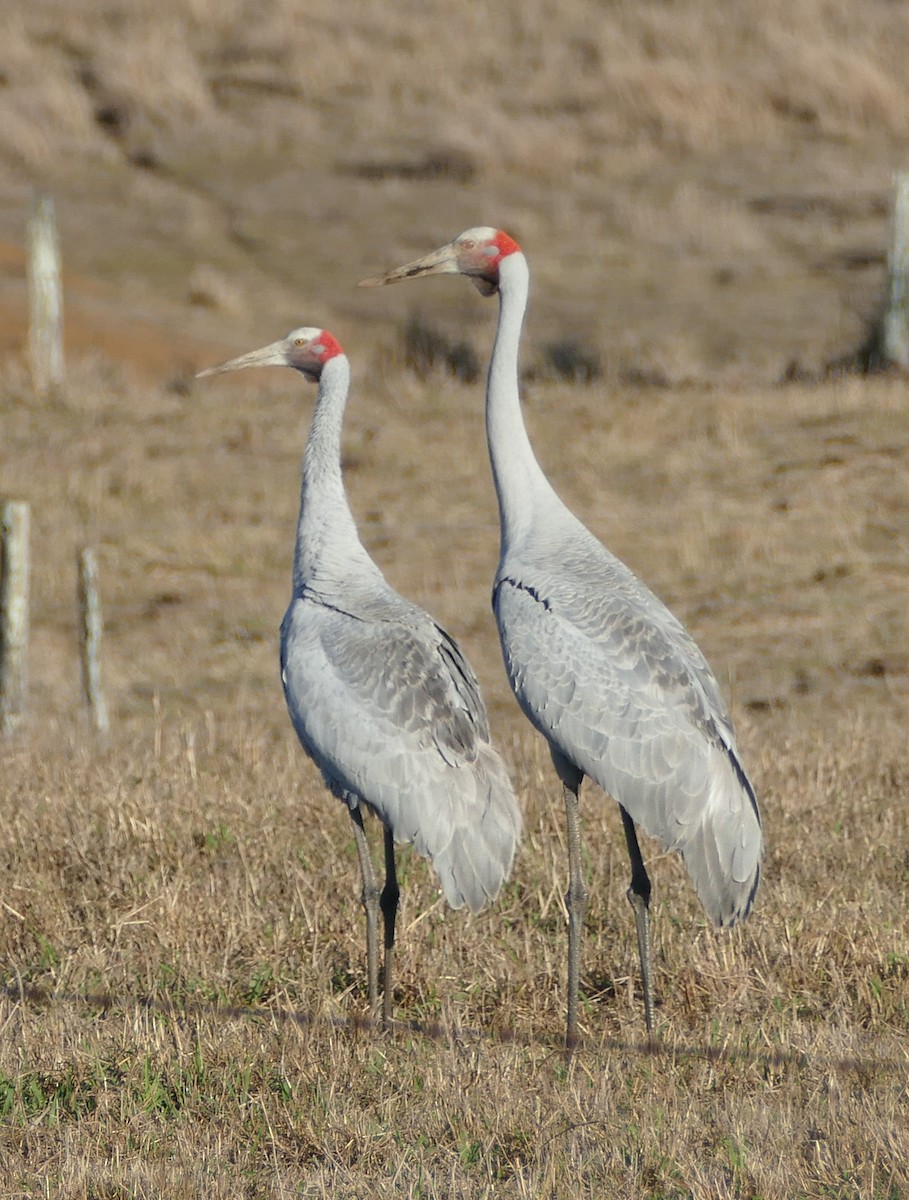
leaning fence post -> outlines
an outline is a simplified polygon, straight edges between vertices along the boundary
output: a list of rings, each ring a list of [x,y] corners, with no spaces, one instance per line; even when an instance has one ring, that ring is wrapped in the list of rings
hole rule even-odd
[[[909,368],[909,172],[897,172],[894,178],[894,202],[891,244],[888,256],[888,288],[887,305],[882,324],[881,350],[883,359],[905,370]]]
[[[83,692],[93,730],[100,734],[106,734],[109,727],[107,708],[101,685],[100,662],[100,646],[102,634],[102,618],[95,555],[91,549],[85,547],[78,554],[78,597],[80,616],[80,650]]]
[[[30,362],[34,392],[42,400],[62,393],[64,386],[63,334],[63,308],[60,254],[53,199],[45,193],[35,193],[28,221],[28,282],[30,317],[29,340]]]
[[[0,733],[5,736],[12,734],[25,718],[27,696],[27,656],[29,605],[29,507],[27,503],[7,501],[0,507]]]

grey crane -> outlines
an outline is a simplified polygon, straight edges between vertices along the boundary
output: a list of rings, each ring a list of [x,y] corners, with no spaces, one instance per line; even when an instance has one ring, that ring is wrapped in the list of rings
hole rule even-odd
[[[421,259],[363,282],[366,287],[434,273],[466,274],[483,295],[500,294],[499,319],[487,380],[485,426],[500,515],[500,558],[493,589],[493,605],[509,682],[527,718],[546,737],[565,798],[569,860],[567,1045],[576,1044],[580,946],[587,896],[581,865],[579,790],[584,776],[591,778],[619,803],[631,866],[629,899],[635,914],[647,1031],[652,1040],[654,1024],[649,945],[650,882],[638,842],[636,826],[681,855],[703,905],[716,924],[731,925],[750,911],[758,885],[764,844],[757,801],[735,745],[730,717],[707,661],[682,625],[654,594],[586,529],[558,497],[536,460],[523,422],[518,385],[518,350],[529,288],[528,264],[518,244],[501,230],[478,226]]]
[[[521,832],[521,816],[505,764],[490,742],[487,718],[476,677],[457,644],[425,611],[395,593],[360,542],[341,478],[341,433],[350,377],[349,362],[337,340],[326,330],[302,326],[275,343],[199,373],[204,376],[251,367],[290,366],[320,386],[304,455],[300,510],[296,533],[291,600],[281,626],[281,672],[290,718],[303,748],[319,767],[329,790],[349,808],[362,876],[362,899],[366,914],[369,999],[373,1014],[378,1011],[377,908],[381,906],[384,922],[383,1024],[391,1021],[392,964],[399,893],[395,864],[395,842],[410,843],[433,864],[448,904],[477,911],[496,896],[510,873]],[[385,882],[380,896],[363,823],[363,809],[371,810],[384,826]]]

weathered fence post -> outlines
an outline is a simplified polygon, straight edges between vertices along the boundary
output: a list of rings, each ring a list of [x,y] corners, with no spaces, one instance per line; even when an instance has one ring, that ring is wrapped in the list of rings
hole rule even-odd
[[[61,395],[64,387],[63,330],[63,308],[60,255],[53,199],[47,194],[35,193],[28,221],[28,280],[30,315],[29,343],[31,372],[35,394],[40,399]]]
[[[883,319],[881,331],[881,354],[883,359],[909,371],[909,171],[896,173],[894,180],[894,202],[891,244],[888,256],[888,287],[887,306]]]
[[[102,618],[95,555],[91,549],[83,548],[78,555],[78,597],[80,616],[80,649],[83,692],[93,730],[102,735],[107,733],[109,726],[107,708],[101,685],[100,662],[100,646],[102,634]]]
[[[14,732],[25,717],[27,698],[27,660],[29,601],[29,508],[27,503],[8,501],[0,509],[0,734],[6,736]]]

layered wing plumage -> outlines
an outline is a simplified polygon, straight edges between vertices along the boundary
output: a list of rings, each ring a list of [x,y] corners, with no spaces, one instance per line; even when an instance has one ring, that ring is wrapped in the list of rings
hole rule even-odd
[[[293,599],[282,625],[282,678],[291,718],[302,744],[320,768],[330,788],[349,803],[364,802],[381,818],[398,842],[410,843],[432,862],[449,904],[477,911],[496,896],[511,869],[521,830],[521,816],[506,768],[489,741],[488,725],[476,678],[456,643],[422,611],[389,589],[355,602],[332,603],[304,592]]]
[[[558,573],[528,553],[509,555],[501,566],[493,597],[507,670],[523,710],[554,747],[622,804],[635,822],[668,849],[679,850],[706,910],[718,924],[730,924],[747,914],[757,888],[763,845],[756,799],[735,747],[730,719],[707,661],[677,619],[626,567],[580,526],[561,544]]]

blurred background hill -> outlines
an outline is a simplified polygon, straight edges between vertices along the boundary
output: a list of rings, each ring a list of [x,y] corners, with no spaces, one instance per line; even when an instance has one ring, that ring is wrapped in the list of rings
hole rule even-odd
[[[909,6],[890,0],[748,0],[728,6],[704,0],[632,3],[532,0],[486,7],[438,0],[415,3],[266,0],[46,0],[29,6],[3,0],[3,49],[0,53],[0,278],[4,351],[23,344],[23,218],[32,187],[48,188],[57,199],[68,277],[68,336],[75,349],[100,348],[164,374],[198,364],[200,341],[234,348],[314,318],[379,347],[419,301],[404,289],[376,298],[352,290],[360,276],[433,246],[474,223],[504,225],[526,246],[534,272],[530,338],[592,346],[608,366],[667,383],[775,381],[788,369],[814,370],[859,343],[883,283],[892,172],[909,164]],[[489,323],[467,288],[421,293],[420,310],[453,333]]]

